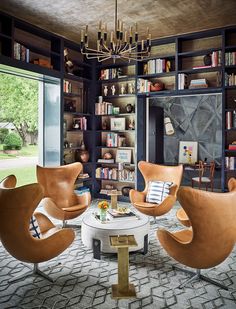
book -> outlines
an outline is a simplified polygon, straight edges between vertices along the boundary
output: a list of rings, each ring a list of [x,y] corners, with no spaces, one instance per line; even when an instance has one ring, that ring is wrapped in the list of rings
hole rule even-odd
[[[100,163],[114,163],[114,159],[98,159],[97,162]]]
[[[117,211],[113,209],[109,209],[108,212],[108,213],[111,217],[115,219],[118,218],[134,217],[137,217],[135,213],[131,211],[122,213],[122,212]]]
[[[206,66],[202,65],[204,66],[195,66],[191,69],[203,69],[210,68],[213,66],[209,65],[204,65]]]
[[[236,144],[229,144],[228,146],[228,150],[236,150]]]

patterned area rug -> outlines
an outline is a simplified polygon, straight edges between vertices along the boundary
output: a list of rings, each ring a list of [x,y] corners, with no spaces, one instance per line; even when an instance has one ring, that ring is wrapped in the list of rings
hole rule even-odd
[[[181,271],[172,270],[172,265],[177,264],[162,248],[156,238],[156,229],[165,228],[173,231],[181,227],[175,216],[176,206],[172,211],[156,220],[151,219],[151,228],[149,236],[149,249],[146,255],[137,252],[130,254],[130,282],[134,284],[137,292],[137,299],[115,300],[111,298],[111,285],[117,282],[117,255],[103,255],[101,260],[94,260],[92,252],[81,243],[80,227],[76,228],[76,238],[72,245],[63,253],[53,260],[41,264],[40,268],[53,278],[56,282],[52,283],[38,276],[31,276],[15,283],[9,284],[8,280],[16,275],[26,272],[29,269],[9,255],[0,244],[0,308],[40,308],[44,309],[53,308],[58,309],[62,308],[75,309],[85,308],[108,309],[130,309],[145,308],[149,309],[170,308],[182,309],[193,308],[202,308],[206,309],[215,308],[236,308],[236,248],[224,263],[212,269],[203,272],[208,276],[220,281],[229,287],[229,292],[202,281],[198,281],[188,284],[184,289],[178,289],[179,285],[190,277]],[[55,266],[60,261],[61,265]],[[72,223],[79,223],[78,220]]]

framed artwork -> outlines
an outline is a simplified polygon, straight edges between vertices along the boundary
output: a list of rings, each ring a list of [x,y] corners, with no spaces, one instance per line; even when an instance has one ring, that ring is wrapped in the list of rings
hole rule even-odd
[[[131,149],[118,149],[116,153],[116,163],[131,163]]]
[[[198,142],[190,141],[180,141],[179,144],[179,163],[188,164],[195,164],[196,161],[197,163],[198,155],[197,157],[198,151]]]
[[[110,129],[113,130],[125,130],[125,118],[111,118],[110,121]]]

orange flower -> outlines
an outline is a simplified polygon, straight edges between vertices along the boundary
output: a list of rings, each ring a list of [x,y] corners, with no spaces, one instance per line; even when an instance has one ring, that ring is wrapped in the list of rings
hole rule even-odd
[[[105,210],[108,210],[109,207],[109,203],[106,201],[102,201],[98,203],[98,208]]]

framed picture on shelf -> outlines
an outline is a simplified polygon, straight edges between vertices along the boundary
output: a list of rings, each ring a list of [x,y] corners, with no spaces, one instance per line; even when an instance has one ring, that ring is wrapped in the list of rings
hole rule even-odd
[[[110,126],[111,130],[125,130],[125,118],[111,118],[110,121]]]
[[[198,142],[190,141],[180,141],[179,144],[179,163],[188,164],[195,164],[196,161],[197,163],[198,155],[197,157],[198,151]]]
[[[118,149],[116,153],[116,163],[131,163],[131,149]]]

